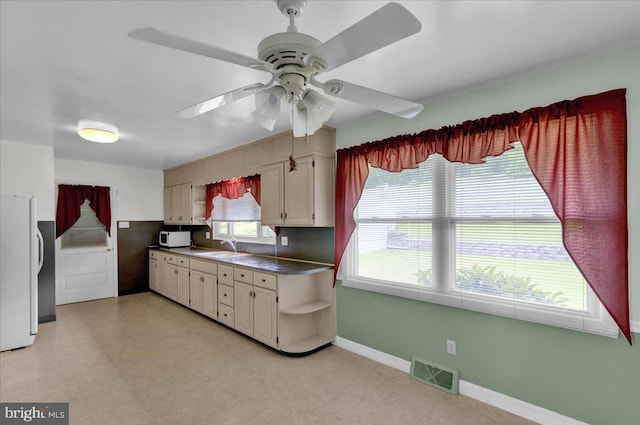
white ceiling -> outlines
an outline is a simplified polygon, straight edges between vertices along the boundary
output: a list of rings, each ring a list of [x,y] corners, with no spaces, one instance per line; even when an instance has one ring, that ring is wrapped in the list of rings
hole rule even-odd
[[[257,44],[268,35],[285,31],[289,21],[279,11],[274,0],[252,1],[1,1],[0,6],[0,140],[53,146],[55,157],[161,169],[238,146],[271,135],[252,120],[253,98],[249,98],[193,119],[178,118],[173,113],[203,100],[249,84],[268,81],[267,73],[127,38],[127,33],[136,28],[149,26],[255,57]],[[529,74],[568,62],[640,43],[640,1],[401,1],[422,23],[422,32],[322,75],[320,81],[337,78],[419,102]],[[387,3],[383,1],[330,1],[310,0],[303,14],[296,22],[299,31],[325,41]],[[83,142],[74,132],[79,119],[101,120],[118,126],[122,138],[112,146]],[[339,99],[336,112],[327,125],[338,128],[379,112]],[[275,133],[290,129],[287,117],[282,115],[276,126]]]

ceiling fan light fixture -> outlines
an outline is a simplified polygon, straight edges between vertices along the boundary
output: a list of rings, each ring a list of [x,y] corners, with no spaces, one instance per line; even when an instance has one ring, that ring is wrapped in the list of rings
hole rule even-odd
[[[253,118],[265,128],[270,131],[273,131],[275,124],[280,113],[281,103],[282,98],[286,95],[286,91],[281,86],[275,86],[255,94],[256,109],[252,114]]]
[[[320,126],[325,122],[331,118],[336,109],[336,104],[316,91],[312,90],[307,90],[303,96],[303,101],[306,107],[308,115],[311,115],[311,120],[318,124]]]
[[[115,126],[99,122],[81,120],[78,124],[78,128],[77,132],[80,137],[88,141],[98,143],[115,143],[119,138],[119,131]]]

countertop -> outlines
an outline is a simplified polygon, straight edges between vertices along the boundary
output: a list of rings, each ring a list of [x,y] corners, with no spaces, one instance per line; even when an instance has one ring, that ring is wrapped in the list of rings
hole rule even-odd
[[[237,253],[229,251],[214,250],[203,248],[168,248],[158,247],[160,251],[173,253],[199,259],[208,260],[254,269],[260,271],[273,272],[271,273],[292,275],[299,274],[312,274],[332,270],[334,266],[313,263],[245,253]]]

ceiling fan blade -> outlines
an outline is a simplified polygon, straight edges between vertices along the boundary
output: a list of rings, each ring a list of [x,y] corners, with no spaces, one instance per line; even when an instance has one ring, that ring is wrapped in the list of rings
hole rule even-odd
[[[227,105],[238,100],[242,99],[255,93],[255,89],[265,86],[259,83],[239,88],[234,90],[199,103],[177,112],[177,115],[183,118],[193,118],[213,110]]]
[[[309,53],[309,57],[316,57],[327,66],[327,70],[338,67],[374,51],[396,42],[420,31],[421,27],[420,21],[404,7],[397,3],[389,3],[332,38],[319,46]]]
[[[422,104],[417,103],[401,98],[365,87],[339,80],[332,80],[322,83],[312,80],[312,84],[322,89],[329,95],[340,98],[370,107],[374,109],[404,118],[412,118],[422,111],[424,107]]]
[[[235,52],[186,38],[161,31],[154,28],[147,27],[135,29],[128,33],[129,37],[135,39],[179,50],[197,54],[247,67],[260,70],[268,70],[272,67],[269,63]]]

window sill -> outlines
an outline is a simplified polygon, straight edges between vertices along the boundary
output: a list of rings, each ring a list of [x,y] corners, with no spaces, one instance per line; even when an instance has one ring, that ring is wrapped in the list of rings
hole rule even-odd
[[[425,302],[490,314],[542,324],[616,338],[618,337],[618,328],[613,320],[600,304],[597,308],[595,313],[565,310],[549,306],[535,306],[528,302],[491,299],[490,297],[461,293],[445,293],[406,284],[391,284],[379,281],[346,278],[342,276],[338,276],[343,286],[363,290]]]
[[[244,238],[240,237],[234,236],[237,242],[244,243],[256,244],[267,245],[276,245],[276,241],[275,238],[271,239]],[[226,238],[220,237],[215,237],[212,239],[221,242],[229,239],[228,238],[227,236]]]

